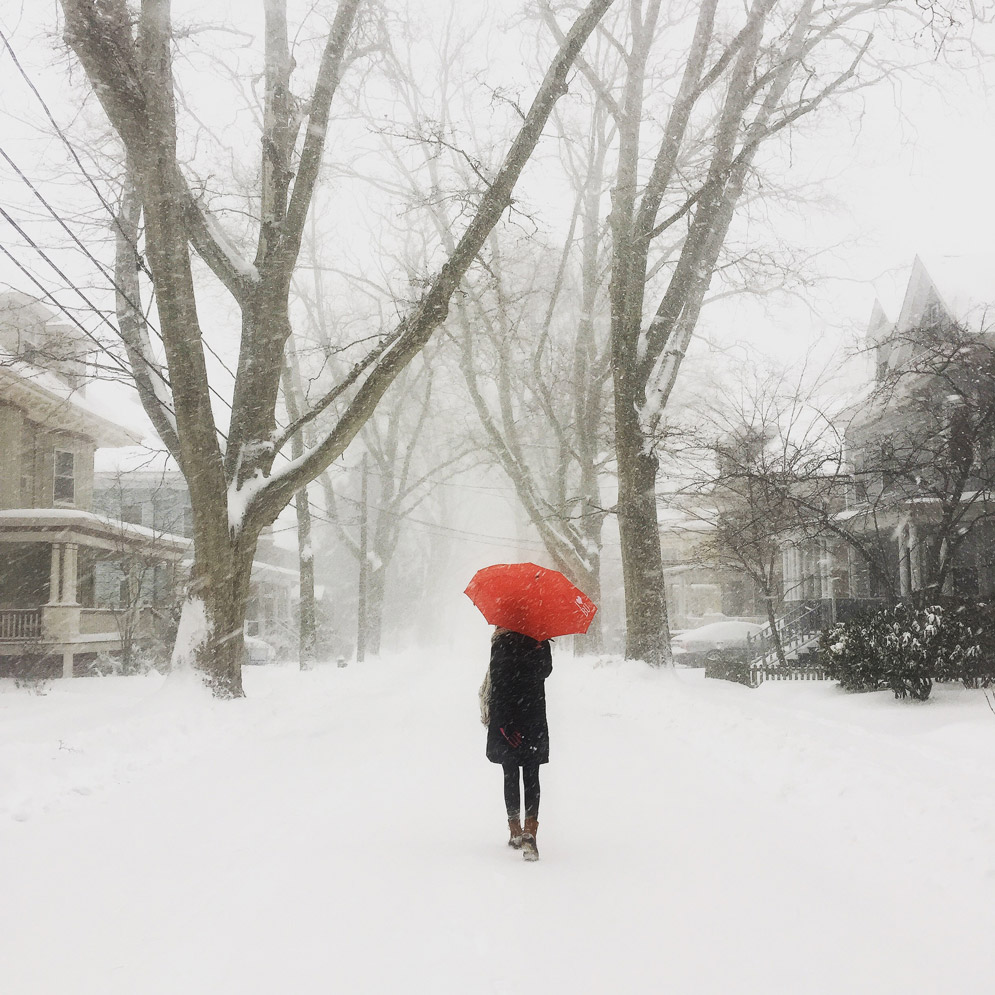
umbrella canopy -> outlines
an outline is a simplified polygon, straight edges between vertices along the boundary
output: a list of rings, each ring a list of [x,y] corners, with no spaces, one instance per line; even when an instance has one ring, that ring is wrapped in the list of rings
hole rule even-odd
[[[598,607],[560,572],[527,563],[497,564],[483,568],[476,573],[464,592],[481,612],[488,623],[528,635],[540,642],[556,636],[587,632]]]

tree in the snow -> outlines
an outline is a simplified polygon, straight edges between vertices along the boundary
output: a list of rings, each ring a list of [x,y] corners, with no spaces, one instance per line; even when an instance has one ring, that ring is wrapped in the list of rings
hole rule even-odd
[[[745,199],[761,189],[761,149],[802,119],[836,103],[836,99],[882,75],[880,67],[869,56],[875,31],[904,38],[918,27],[914,7],[891,0],[850,0],[826,5],[809,0],[757,0],[738,6],[707,0],[681,13],[657,0],[628,0],[605,25],[615,43],[615,64],[596,65],[582,58],[578,65],[593,94],[608,108],[619,128],[611,212],[611,336],[616,450],[619,482],[618,511],[626,605],[626,655],[656,664],[671,660],[657,516],[658,443],[667,405],[735,218]]]
[[[265,0],[263,91],[254,258],[243,256],[205,205],[182,162],[192,134],[177,99],[175,52],[184,40],[174,28],[169,0],[144,0],[138,9],[124,0],[61,0],[66,35],[125,151],[134,188],[132,219],[140,208],[144,221],[144,250],[155,295],[164,356],[156,354],[147,325],[141,320],[138,272],[121,290],[128,350],[143,405],[188,481],[193,508],[194,562],[174,657],[196,665],[218,696],[241,695],[242,634],[251,564],[260,530],[273,521],[295,494],[347,448],[389,386],[447,316],[450,299],[510,200],[517,180],[537,143],[554,104],[564,91],[569,68],[612,0],[591,0],[566,34],[498,170],[479,198],[454,246],[411,307],[355,363],[347,374],[290,423],[278,427],[276,413],[286,343],[291,333],[290,286],[325,149],[333,98],[351,64],[378,46],[378,23],[360,0],[339,0],[322,49],[312,85],[303,97],[293,91],[295,59],[285,0]],[[215,417],[192,249],[221,283],[241,315],[241,342],[227,433],[222,434]],[[292,440],[304,425],[322,425],[316,442],[295,458],[286,458]],[[119,273],[135,268],[138,243],[121,224]]]
[[[762,596],[776,654],[781,664],[786,662],[777,627],[777,613],[784,595],[781,572],[782,550],[788,542],[825,536],[824,518],[843,507],[843,435],[825,401],[836,393],[832,379],[806,362],[798,372],[744,361],[736,370],[700,389],[704,398],[684,411],[690,424],[672,432],[671,448],[677,448],[685,478],[671,499],[691,525],[699,558],[744,575]]]
[[[600,493],[611,454],[607,287],[603,233],[607,182],[606,163],[615,129],[605,109],[573,99],[554,112],[558,155],[547,158],[543,185],[528,188],[505,223],[494,228],[481,254],[481,266],[468,276],[455,300],[447,330],[458,352],[459,366],[480,425],[472,440],[483,458],[507,474],[520,508],[545,548],[548,559],[598,603],[603,522],[607,514]],[[452,243],[452,232],[467,195],[493,167],[466,150],[484,143],[458,131],[451,112],[465,96],[463,65],[468,39],[447,35],[440,40],[440,64],[447,67],[437,84],[447,92],[442,117],[434,121],[424,112],[416,67],[397,57],[398,87],[413,120],[422,120],[424,169],[414,170],[409,162],[396,161],[397,182],[407,190],[411,211],[426,214],[443,244]],[[560,233],[555,223],[537,224],[530,196],[548,196],[550,189],[563,190],[571,200]],[[600,615],[584,640],[587,647],[600,646]],[[593,54],[611,42],[597,34],[588,46]],[[496,94],[493,99],[508,102],[508,94]]]

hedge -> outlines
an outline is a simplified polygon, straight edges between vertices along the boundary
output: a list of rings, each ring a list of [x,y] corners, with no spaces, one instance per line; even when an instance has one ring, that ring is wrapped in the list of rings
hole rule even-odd
[[[959,680],[969,687],[987,687],[995,683],[995,607],[985,604],[967,604],[951,607],[938,605],[922,608],[900,603],[864,618],[836,625],[822,632],[820,647],[828,675],[847,690],[863,691],[889,687],[897,697],[927,700],[934,681]]]

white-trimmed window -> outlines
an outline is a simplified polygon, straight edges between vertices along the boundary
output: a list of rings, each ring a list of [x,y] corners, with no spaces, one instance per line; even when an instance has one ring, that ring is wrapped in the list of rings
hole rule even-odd
[[[55,505],[73,505],[75,500],[75,455],[73,451],[56,449],[54,453],[54,476],[53,497]]]

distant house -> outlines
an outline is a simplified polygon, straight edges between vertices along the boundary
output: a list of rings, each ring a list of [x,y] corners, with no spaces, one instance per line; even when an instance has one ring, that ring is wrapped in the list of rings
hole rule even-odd
[[[919,596],[991,597],[995,590],[995,387],[995,338],[985,330],[984,308],[964,299],[948,305],[922,260],[915,259],[897,320],[891,321],[876,301],[866,337],[874,362],[873,378],[859,404],[855,405],[844,437],[850,474],[846,506],[832,515],[831,528],[822,530],[818,538],[799,539],[782,547],[786,600],[888,600]]]
[[[763,620],[766,611],[763,596],[754,580],[745,572],[720,561],[708,548],[710,531],[708,516],[715,511],[699,507],[691,515],[674,512],[664,516],[660,522],[661,544],[666,599],[670,628],[677,630],[691,628],[725,617]]]
[[[189,542],[93,512],[94,450],[134,445],[141,439],[102,407],[92,385],[85,385],[88,339],[73,326],[59,322],[47,307],[22,293],[0,293],[0,676],[26,672],[73,676],[100,653],[119,653],[137,624],[150,634],[156,624],[153,616],[132,613],[126,625],[123,613],[97,596],[95,579],[100,564],[134,556],[152,557],[167,569],[185,555]]]
[[[96,473],[94,477],[94,504],[102,514],[150,530],[154,535],[171,534],[192,538],[193,524],[189,491],[180,471],[164,470],[132,470]],[[296,552],[279,548],[265,532],[261,537],[253,563],[245,635],[260,638],[270,643],[279,651],[295,651],[297,638],[294,603],[299,583],[299,569]],[[127,584],[120,565],[105,564],[97,576],[98,589],[106,600],[113,599],[117,590],[127,595]],[[168,599],[175,602],[180,592],[175,588],[168,590],[155,587],[155,577],[150,577],[146,597],[157,607],[166,608]]]

